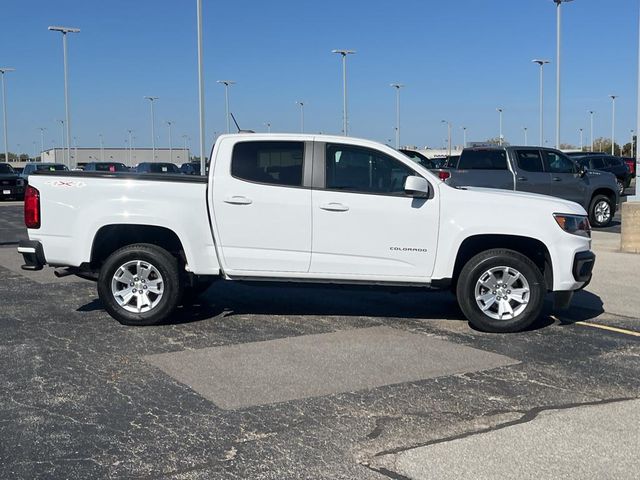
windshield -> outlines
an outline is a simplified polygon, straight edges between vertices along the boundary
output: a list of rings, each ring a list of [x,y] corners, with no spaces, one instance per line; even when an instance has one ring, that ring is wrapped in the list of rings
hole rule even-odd
[[[129,170],[124,164],[120,163],[99,163],[95,164],[95,171],[108,172],[125,172]]]
[[[60,164],[46,164],[42,165],[35,165],[35,169],[41,171],[39,170],[58,171],[66,171],[67,169],[68,168],[64,165]]]
[[[7,164],[0,164],[0,174],[15,174],[15,172],[11,166]]]
[[[162,164],[154,163],[150,163],[148,169],[149,167],[149,172],[154,173],[180,173],[179,169],[175,164],[171,164],[161,163]]]

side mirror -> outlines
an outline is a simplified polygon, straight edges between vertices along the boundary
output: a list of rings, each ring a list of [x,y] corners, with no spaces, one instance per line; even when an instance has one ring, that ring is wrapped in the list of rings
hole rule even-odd
[[[578,174],[580,178],[584,177],[587,173],[587,168],[585,165],[579,164],[578,165]]]
[[[404,188],[406,193],[414,197],[421,198],[425,198],[429,196],[429,184],[425,178],[418,176],[410,176],[406,178]]]

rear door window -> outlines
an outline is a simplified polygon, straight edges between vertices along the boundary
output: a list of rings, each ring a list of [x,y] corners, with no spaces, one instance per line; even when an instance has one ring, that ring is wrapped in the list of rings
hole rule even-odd
[[[505,150],[464,150],[461,155],[457,169],[464,170],[478,169],[487,170],[507,170],[507,158]]]
[[[605,168],[606,165],[603,157],[595,157],[591,159],[591,165],[593,169],[600,169]]]
[[[269,141],[255,142],[240,142],[234,146],[231,165],[231,174],[235,178],[252,182],[276,185],[298,187],[303,185],[304,142],[285,142]]]
[[[522,170],[529,172],[544,172],[544,168],[542,159],[539,150],[516,150],[516,155],[518,167]]]

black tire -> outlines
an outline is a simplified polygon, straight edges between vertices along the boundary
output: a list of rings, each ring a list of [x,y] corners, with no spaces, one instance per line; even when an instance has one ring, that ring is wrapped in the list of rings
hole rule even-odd
[[[589,220],[592,226],[598,228],[602,228],[608,226],[611,222],[614,216],[615,206],[609,197],[605,195],[595,195],[592,200],[589,207]],[[598,209],[606,203],[608,206],[609,212],[609,216],[599,221],[598,218]]]
[[[619,179],[616,179],[617,186],[619,195],[623,195],[624,193],[625,188],[626,188],[623,180]]]
[[[126,246],[111,254],[101,267],[97,285],[99,296],[109,314],[122,324],[136,326],[154,325],[168,318],[178,305],[182,295],[182,283],[177,259],[167,251],[155,245],[141,243]],[[151,306],[147,311],[132,312],[121,306],[112,290],[112,281],[117,270],[126,263],[138,261],[152,266],[159,272],[162,294],[155,305]],[[152,292],[148,289],[147,296]]]
[[[543,307],[546,290],[544,278],[541,271],[530,259],[515,251],[504,249],[493,249],[478,254],[467,262],[460,273],[457,285],[457,297],[459,305],[469,322],[476,328],[483,331],[497,333],[505,333],[522,331],[534,323],[539,316]],[[519,310],[513,310],[515,317],[499,319],[493,318],[489,314],[499,315],[488,308],[488,314],[484,312],[476,300],[476,287],[491,269],[500,270],[500,267],[508,267],[512,273],[518,272],[526,281],[529,291],[527,301],[520,304],[510,299],[506,302],[513,306],[524,306]],[[513,287],[504,287],[516,289],[520,285],[525,286],[521,277],[517,277]],[[491,308],[498,308],[493,303]]]

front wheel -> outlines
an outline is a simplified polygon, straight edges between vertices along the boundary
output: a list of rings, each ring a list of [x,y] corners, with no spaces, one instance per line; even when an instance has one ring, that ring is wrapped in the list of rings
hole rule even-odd
[[[478,254],[469,260],[460,273],[457,285],[457,296],[460,307],[471,324],[480,330],[498,333],[517,332],[525,329],[535,322],[543,307],[546,290],[544,279],[540,270],[530,259],[515,251],[503,249],[493,249]]]
[[[610,198],[604,195],[596,195],[591,202],[589,210],[589,220],[592,226],[599,228],[605,227],[609,225],[613,219],[614,205]]]
[[[122,324],[139,326],[156,324],[167,318],[177,306],[182,294],[182,288],[177,259],[167,251],[157,246],[149,244],[133,244],[122,248],[110,255],[101,268],[98,280],[98,294],[108,313]]]

